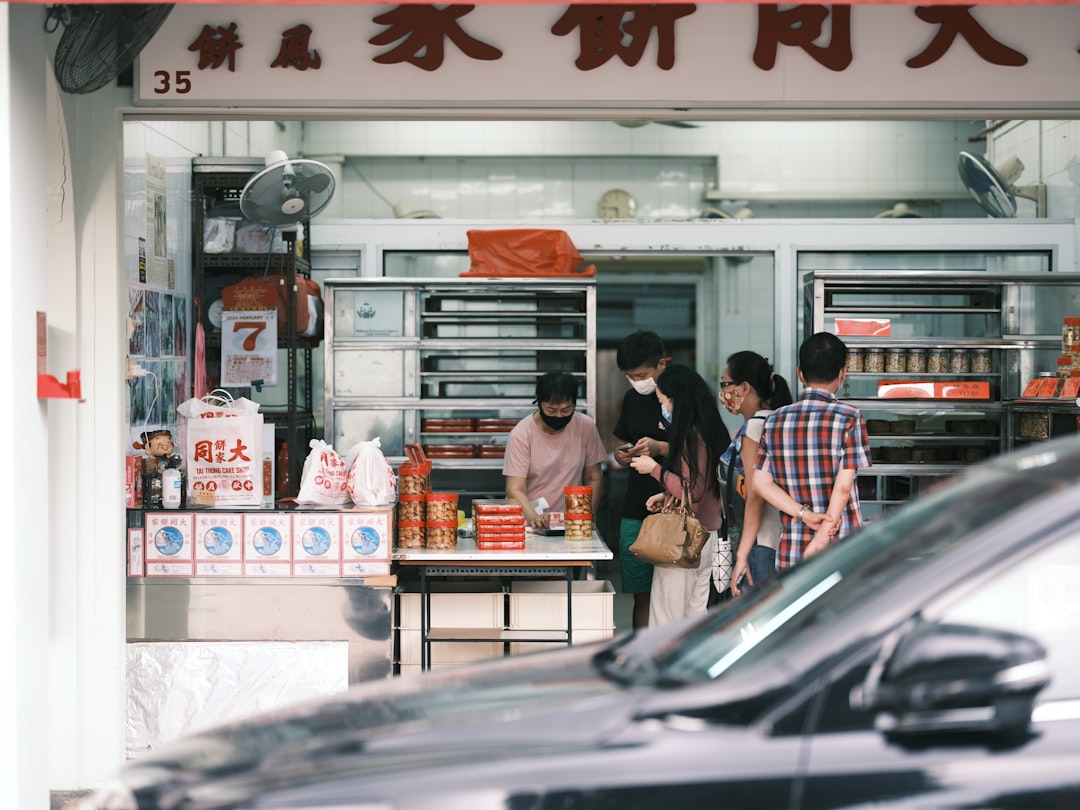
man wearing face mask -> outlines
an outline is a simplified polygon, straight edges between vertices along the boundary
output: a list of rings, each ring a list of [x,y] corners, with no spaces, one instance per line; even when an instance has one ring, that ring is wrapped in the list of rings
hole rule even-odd
[[[671,413],[665,414],[656,393],[656,380],[669,361],[660,337],[652,331],[637,331],[624,338],[617,349],[616,362],[632,387],[625,393],[618,420],[613,432],[620,444],[613,454],[616,461],[625,468],[634,456],[648,455],[661,463],[668,451],[666,430],[671,420]],[[628,478],[620,523],[620,557],[621,591],[633,595],[632,625],[635,630],[648,625],[653,566],[636,558],[628,549],[637,537],[643,520],[648,513],[645,504],[650,497],[661,491],[661,484],[651,476],[634,474]]]
[[[546,373],[537,380],[535,402],[539,409],[521,420],[509,434],[502,472],[506,479],[506,497],[521,504],[527,524],[534,528],[547,528],[547,518],[532,505],[543,497],[551,511],[564,512],[564,487],[584,485],[592,487],[594,509],[599,502],[602,484],[601,463],[607,455],[594,421],[584,414],[575,411],[578,383],[572,375],[565,373]]]

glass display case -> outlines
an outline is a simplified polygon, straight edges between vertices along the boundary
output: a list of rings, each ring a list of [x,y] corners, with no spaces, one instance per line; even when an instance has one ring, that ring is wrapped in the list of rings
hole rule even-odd
[[[849,347],[848,369],[839,396],[862,410],[870,438],[873,467],[859,474],[859,493],[868,519],[905,501],[969,465],[1009,448],[1006,403],[1019,396],[1026,381],[1053,367],[1060,352],[1062,318],[1080,311],[1080,277],[1053,273],[917,272],[895,273],[814,272],[804,282],[804,329],[838,333]]]

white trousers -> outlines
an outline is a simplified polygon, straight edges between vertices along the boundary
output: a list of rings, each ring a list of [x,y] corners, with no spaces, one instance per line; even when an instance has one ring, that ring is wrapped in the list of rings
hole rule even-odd
[[[717,533],[712,531],[702,549],[702,564],[695,570],[673,567],[658,566],[654,567],[650,599],[649,626],[655,626],[673,623],[685,617],[706,612],[709,594],[709,585],[712,574]]]

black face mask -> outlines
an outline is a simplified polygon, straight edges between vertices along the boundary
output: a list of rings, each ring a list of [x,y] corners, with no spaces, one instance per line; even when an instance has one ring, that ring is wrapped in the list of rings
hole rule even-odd
[[[571,421],[573,414],[566,416],[549,416],[540,409],[539,413],[543,423],[553,430],[559,431],[565,428]]]

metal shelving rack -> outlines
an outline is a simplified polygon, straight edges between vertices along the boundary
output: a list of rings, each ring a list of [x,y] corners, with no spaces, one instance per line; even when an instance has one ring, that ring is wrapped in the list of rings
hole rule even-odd
[[[480,432],[470,427],[462,430],[425,430],[428,419],[520,419],[534,409],[533,399],[536,377],[547,371],[568,371],[580,380],[577,407],[595,418],[595,283],[590,279],[381,278],[377,279],[327,279],[325,285],[327,316],[325,438],[336,447],[347,448],[378,435],[385,456],[395,465],[404,461],[406,443],[471,447],[505,445],[506,432]],[[480,490],[502,491],[502,457],[433,457],[433,476],[453,476],[456,485],[472,477]]]
[[[839,397],[862,410],[867,421],[880,418],[894,426],[901,420],[914,421],[914,430],[870,433],[873,467],[860,473],[863,503],[870,506],[869,515],[904,502],[941,479],[963,471],[974,460],[1009,450],[1011,427],[1006,416],[1008,402],[1018,396],[1024,381],[1051,367],[1060,348],[1060,318],[1080,309],[1080,276],[1059,273],[1001,274],[996,273],[923,271],[898,273],[815,272],[803,283],[804,325],[812,331],[835,331],[836,317],[889,318],[893,324],[890,336],[846,335],[842,338],[851,349],[898,348],[989,350],[992,364],[990,372],[849,372]],[[877,396],[877,385],[881,380],[912,381],[979,381],[989,385],[988,399],[909,398],[895,399]],[[889,459],[893,447],[939,458],[931,461]],[[950,453],[965,457],[948,459]]]

